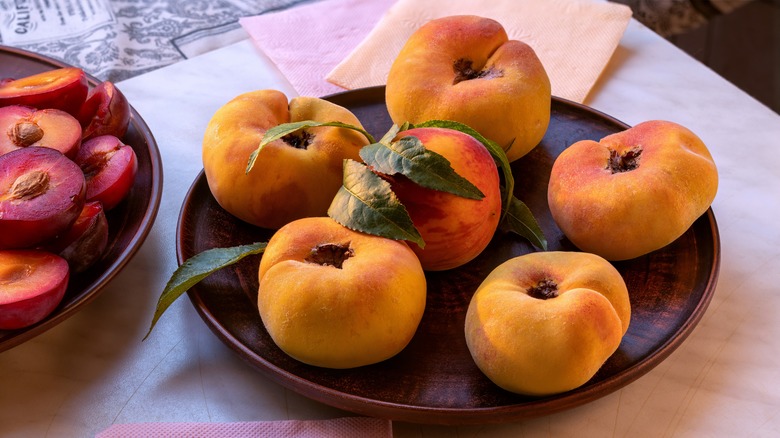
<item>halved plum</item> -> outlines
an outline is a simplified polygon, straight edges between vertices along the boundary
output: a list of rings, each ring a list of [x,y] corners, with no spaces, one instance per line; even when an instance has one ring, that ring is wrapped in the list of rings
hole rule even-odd
[[[85,203],[84,207],[76,220],[68,230],[43,246],[42,249],[58,254],[67,260],[73,273],[79,273],[84,271],[101,258],[108,244],[109,234],[108,223],[101,202],[94,201]]]
[[[62,110],[76,116],[85,101],[89,90],[86,74],[82,69],[74,67],[66,67],[52,70],[12,80],[5,80],[0,83],[0,106],[17,105],[25,105],[40,109],[54,108]]]
[[[124,199],[132,187],[138,167],[136,155],[132,147],[124,144],[117,137],[110,135],[103,135],[91,139],[83,143],[75,160],[83,172],[86,179],[87,189],[86,197],[88,201],[98,201],[102,203],[104,209],[108,211],[112,209]]]
[[[48,109],[38,110],[32,107],[20,105],[13,105],[0,108],[0,155],[18,149],[31,146],[39,146],[52,148],[60,151],[70,159],[74,159],[81,144],[82,129],[78,120],[67,112],[55,109]]]
[[[78,118],[82,126],[84,141],[102,135],[113,135],[119,138],[124,136],[129,126],[131,110],[128,101],[118,88],[111,81],[104,81],[92,89],[89,93],[79,112]]]
[[[29,147],[15,150],[0,156],[0,249],[11,249],[28,248],[52,238],[72,225],[82,210],[85,202],[86,190],[85,177],[78,165],[57,150],[43,147]]]
[[[37,323],[53,312],[62,300],[68,285],[70,272],[67,261],[59,256],[42,250],[0,250],[0,329],[9,330],[23,328]]]

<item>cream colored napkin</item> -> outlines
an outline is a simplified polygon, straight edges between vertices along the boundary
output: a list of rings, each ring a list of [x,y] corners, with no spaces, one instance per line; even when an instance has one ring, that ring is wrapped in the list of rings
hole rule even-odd
[[[392,438],[392,423],[388,420],[365,417],[346,417],[327,420],[302,420],[216,423],[155,423],[117,424],[96,435],[96,438],[186,438],[196,437],[201,438],[386,438]]]
[[[477,15],[495,19],[505,27],[510,38],[520,40],[530,45],[540,58],[550,78],[553,95],[582,103],[606,65],[624,33],[632,14],[631,9],[624,5],[596,0],[400,0],[384,14],[376,26],[356,49],[326,75],[327,81],[345,88],[351,89],[385,84],[388,72],[393,61],[410,35],[423,24],[432,19],[452,15]]]

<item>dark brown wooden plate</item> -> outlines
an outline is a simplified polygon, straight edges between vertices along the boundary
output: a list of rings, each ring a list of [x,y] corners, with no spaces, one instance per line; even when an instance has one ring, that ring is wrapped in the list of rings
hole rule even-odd
[[[456,270],[428,274],[428,300],[424,317],[413,340],[400,354],[379,364],[348,370],[331,370],[305,365],[285,355],[270,339],[258,315],[256,304],[258,255],[216,273],[189,291],[189,296],[197,311],[217,336],[253,366],[277,382],[312,399],[359,414],[417,423],[468,424],[513,421],[550,414],[592,401],[621,388],[655,367],[683,342],[701,318],[714,293],[719,267],[719,234],[711,209],[674,243],[647,256],[614,264],[623,275],[630,291],[633,315],[630,327],[618,350],[592,379],[582,387],[563,394],[539,398],[516,395],[496,387],[475,366],[468,351],[463,332],[465,313],[471,296],[483,278],[497,265],[512,257],[536,250],[518,236],[498,233],[480,257]],[[557,154],[578,139],[596,139],[627,128],[625,124],[585,106],[556,98],[553,102],[551,124],[542,143],[529,154],[511,165],[517,182],[515,194],[529,206],[548,237],[550,250],[575,250],[554,223],[547,208],[546,191],[550,169]],[[231,246],[267,240],[273,231],[255,228],[237,220],[220,208],[209,191],[205,177],[201,172],[188,193],[179,218],[177,247],[179,263],[209,248]],[[378,138],[392,126],[384,104],[384,88],[380,87],[344,92],[328,99],[352,110],[371,134]]]
[[[0,352],[18,345],[38,335],[60,323],[97,296],[106,284],[117,275],[136,253],[148,234],[158,211],[162,190],[162,164],[158,148],[151,132],[138,113],[132,108],[130,125],[127,133],[122,140],[133,148],[138,158],[138,171],[134,185],[127,197],[116,207],[107,213],[109,228],[109,244],[102,259],[83,273],[72,276],[63,300],[54,312],[42,321],[28,328],[10,331],[0,330]],[[49,70],[69,66],[62,62],[37,54],[15,48],[0,46],[0,78],[19,78]],[[91,87],[101,82],[88,74],[88,81]]]

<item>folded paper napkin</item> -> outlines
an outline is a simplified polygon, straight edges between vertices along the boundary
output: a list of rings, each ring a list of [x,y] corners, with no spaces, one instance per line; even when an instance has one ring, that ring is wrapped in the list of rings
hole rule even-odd
[[[95,438],[189,438],[193,437],[206,438],[307,438],[392,438],[392,423],[388,420],[363,417],[347,417],[328,420],[236,422],[226,423],[158,423],[116,424],[97,434]]]
[[[494,18],[504,25],[510,38],[522,40],[533,47],[542,61],[551,79],[552,94],[578,102],[583,102],[616,48],[631,17],[631,9],[624,5],[597,0],[470,0],[323,0],[280,11],[241,19],[240,23],[258,47],[274,62],[300,95],[321,96],[345,90],[384,84],[391,64],[412,32],[431,19],[448,15],[471,14]]]
[[[325,78],[326,74],[349,54],[373,28],[387,9],[393,4],[395,0],[323,0],[269,13],[240,19],[239,23],[250,36],[257,47],[265,53],[276,65],[300,95],[311,96],[321,96],[345,90],[341,87],[330,83]]]
[[[420,26],[431,19],[448,15],[471,14],[494,18],[505,27],[510,38],[522,40],[533,47],[550,76],[553,95],[582,103],[616,48],[631,17],[631,9],[624,5],[598,0],[426,0],[322,0],[276,12],[241,19],[240,23],[258,47],[274,62],[300,95],[321,96],[345,90],[384,84],[391,64],[410,35]]]
[[[327,75],[328,81],[349,89],[385,84],[391,64],[410,35],[418,28],[431,19],[452,15],[477,15],[495,19],[504,26],[510,39],[520,40],[530,45],[540,58],[550,78],[553,95],[582,103],[617,47],[632,15],[631,9],[624,5],[597,0],[412,0],[399,0],[387,12],[371,32],[354,51]]]

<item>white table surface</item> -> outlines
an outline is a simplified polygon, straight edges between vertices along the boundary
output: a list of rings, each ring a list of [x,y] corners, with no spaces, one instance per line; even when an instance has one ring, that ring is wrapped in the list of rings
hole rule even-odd
[[[66,321],[39,336],[0,355],[0,435],[4,437],[89,437],[115,423],[152,422],[219,422],[333,418],[352,414],[311,401],[259,374],[217,339],[201,320],[185,296],[173,304],[147,341],[142,342],[159,295],[176,264],[174,244],[176,221],[185,193],[201,168],[200,147],[205,126],[216,109],[239,93],[262,88],[277,88],[293,96],[295,92],[275,67],[248,40],[117,84],[151,128],[157,140],[164,164],[163,198],[154,227],[137,255],[99,297]],[[720,170],[720,189],[713,205],[721,236],[722,259],[718,287],[706,314],[691,335],[668,359],[644,376],[620,390],[582,407],[528,421],[497,425],[458,427],[429,426],[396,422],[393,426],[396,437],[623,436],[780,436],[780,210],[780,116],[633,20],[601,79],[585,103],[632,125],[648,119],[668,119],[689,127],[707,143]]]

